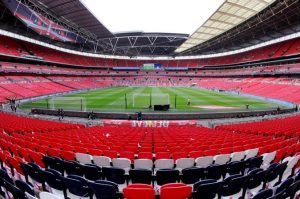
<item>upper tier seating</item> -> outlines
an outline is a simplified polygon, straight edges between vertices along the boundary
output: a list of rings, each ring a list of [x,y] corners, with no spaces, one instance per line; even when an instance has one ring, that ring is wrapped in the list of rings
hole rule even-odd
[[[136,71],[117,71],[104,69],[100,69],[89,68],[88,70],[84,68],[80,68],[58,67],[55,64],[51,66],[42,65],[38,65],[18,63],[0,62],[0,72],[11,73],[17,73],[22,74],[26,73],[52,75],[69,75],[94,76],[98,76],[110,75],[116,77],[126,77],[126,79],[133,77],[140,76],[148,76],[153,77],[160,78],[160,76],[174,77],[172,76],[180,76],[181,78],[195,76],[205,77],[209,76],[220,77],[235,75],[235,76],[242,75],[248,75],[271,74],[291,74],[300,72],[300,64],[290,64],[270,66],[260,66],[244,68],[229,69],[217,70],[205,70],[191,71],[193,70],[185,71],[143,71],[144,70]]]
[[[132,66],[137,67],[141,66],[145,63],[152,63],[152,61],[148,61],[122,60],[112,59],[96,58],[80,56],[57,51],[44,47],[16,40],[1,35],[0,40],[1,40],[0,47],[0,54],[8,55],[13,56],[20,56],[28,54],[39,57],[47,61],[55,63],[60,63],[72,65],[85,66],[99,66],[103,67],[124,66]],[[297,39],[290,40],[242,53],[236,55],[232,55],[214,58],[204,59],[178,60],[160,61],[164,66],[169,67],[183,66],[185,67],[210,66],[231,64],[242,63],[267,59],[298,54],[299,54],[300,50],[299,44],[300,40],[298,37]]]

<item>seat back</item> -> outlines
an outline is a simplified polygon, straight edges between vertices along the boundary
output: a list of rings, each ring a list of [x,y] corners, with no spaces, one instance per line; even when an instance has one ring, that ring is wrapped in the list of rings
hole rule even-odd
[[[193,158],[180,158],[176,160],[176,169],[183,169],[193,167],[195,163],[195,159]]]
[[[174,160],[172,159],[159,159],[157,160],[156,160],[154,164],[155,164],[155,169],[172,169],[174,166]]]
[[[163,199],[171,199],[169,198],[176,199],[185,199],[191,196],[192,191],[192,187],[184,184],[175,183],[177,184],[171,184],[163,185],[161,188],[160,198]]]
[[[267,190],[263,190],[257,193],[252,199],[265,199],[273,196],[273,190],[271,189],[265,189]]]
[[[42,184],[44,187],[45,179],[41,169],[38,166],[34,164],[25,164],[21,163],[21,167],[23,170],[26,176],[28,176],[35,181]]]
[[[289,175],[293,175],[294,170],[298,162],[299,158],[299,156],[295,156],[297,157],[289,157],[284,159],[283,162],[287,162],[287,167],[284,172],[285,174]]]
[[[47,192],[40,192],[39,195],[40,199],[62,199],[62,198],[54,194]]]
[[[225,164],[228,162],[229,162],[230,158],[230,154],[219,154],[221,155],[216,155],[214,158],[214,164],[224,165]]]
[[[10,183],[5,180],[4,180],[2,181],[1,182],[0,187],[4,188],[6,192],[7,193],[14,198],[19,199],[26,199],[25,193],[13,184]]]
[[[223,176],[224,178],[225,171],[225,167],[226,169],[225,165],[212,165],[208,167],[204,170],[205,175],[207,179],[213,179],[218,180],[222,178]]]
[[[118,190],[118,185],[112,182],[106,181],[97,181],[95,182],[89,182],[89,187],[92,192],[93,196],[94,194],[96,198],[107,199],[119,199]]]
[[[21,191],[25,193],[26,192],[32,196],[36,196],[35,195],[34,187],[33,187],[29,184],[20,180],[16,180],[15,183],[16,187],[20,189]]]
[[[95,164],[100,167],[110,167],[111,165],[111,158],[104,156],[93,156],[93,158],[94,164]]]
[[[245,169],[245,162],[243,161],[234,161],[236,162],[231,162],[226,165],[226,172],[231,175],[236,174],[243,174]]]
[[[256,157],[258,153],[259,149],[257,148],[253,148],[255,149],[250,149],[245,151],[245,160],[246,160],[250,158]]]
[[[210,182],[209,180],[209,182],[198,185],[195,191],[194,198],[212,199],[214,199],[216,196],[222,184],[222,182]]]
[[[45,163],[46,167],[59,171],[62,175],[64,172],[64,170],[62,162],[60,159],[54,157],[44,156],[43,157],[44,165]]]
[[[0,179],[4,180],[9,183],[12,184],[14,184],[12,177],[11,179],[10,177],[6,171],[7,170],[1,169],[0,170]]]
[[[131,163],[130,159],[124,158],[113,158],[112,161],[113,167],[125,169],[129,169],[131,167]]]
[[[99,180],[101,177],[101,168],[96,165],[92,164],[87,164],[83,166],[84,177],[89,180],[94,181]]]
[[[46,182],[48,186],[57,190],[64,191],[66,189],[65,184],[61,175],[56,172],[56,171],[51,169],[47,169],[47,170],[43,172],[45,177],[45,182]]]
[[[76,153],[75,156],[77,161],[78,161],[83,164],[91,164],[93,159],[93,157],[91,155],[83,153]]]
[[[262,161],[263,157],[261,156],[259,157],[253,157],[246,160],[245,161],[245,168],[251,169],[252,168],[260,168],[262,164],[263,160]]]
[[[235,152],[231,154],[231,162],[235,161],[239,161],[243,160],[245,156],[245,152],[243,151],[239,152]]]
[[[71,161],[63,160],[63,162],[62,162],[66,173],[69,175],[76,175],[83,176],[84,172],[83,169],[83,165],[82,165],[75,161]]]
[[[280,184],[276,189],[275,194],[278,194],[284,191],[293,184],[294,180],[293,178],[289,178],[287,179]]]
[[[198,167],[205,168],[212,164],[213,164],[213,156],[206,156],[204,157],[200,157],[196,159],[196,166]]]
[[[156,172],[156,179],[157,185],[162,185],[170,183],[176,183],[179,178],[179,172],[178,170],[170,169],[161,169]]]
[[[148,169],[152,170],[153,168],[153,161],[149,159],[135,159],[134,162],[134,168],[137,169]]]
[[[262,185],[264,181],[266,174],[267,176],[268,171],[266,170],[258,169],[258,171],[257,172],[253,174],[249,174],[249,179],[247,184],[247,188],[249,189],[253,189],[258,187]]]
[[[131,180],[134,185],[136,183],[151,184],[152,180],[152,172],[151,170],[143,169],[131,169],[133,170],[129,170],[129,175]]]
[[[222,186],[221,187],[220,191],[220,195],[225,197],[230,196],[237,194],[241,197],[243,194],[244,187],[246,186],[246,183],[249,178],[249,176],[245,176],[237,175],[237,177],[233,177],[228,180],[225,179]]]
[[[103,177],[107,180],[113,182],[117,184],[124,184],[125,182],[125,178],[124,173],[125,175],[125,170],[120,168],[110,167],[103,167],[102,169]]]
[[[287,188],[286,193],[286,197],[295,198],[296,193],[300,190],[300,180],[296,181],[295,181],[292,185]]]
[[[129,185],[129,186],[123,189],[123,193],[125,198],[130,199],[142,199],[140,198],[147,199],[155,199],[155,192],[153,188],[148,186],[147,187],[143,186],[135,186]]]
[[[66,186],[69,192],[68,195],[70,193],[76,196],[83,197],[88,197],[89,195],[89,186],[88,188],[87,183],[83,183],[82,180],[79,179],[74,176],[63,177]]]
[[[276,154],[276,151],[270,153],[266,153],[262,155],[263,157],[263,161],[262,166],[265,168],[267,168],[270,164],[275,158]]]
[[[191,168],[187,168],[182,170],[182,174],[181,179],[183,183],[188,184],[193,184],[197,182],[201,179],[204,179],[204,168],[192,167]]]

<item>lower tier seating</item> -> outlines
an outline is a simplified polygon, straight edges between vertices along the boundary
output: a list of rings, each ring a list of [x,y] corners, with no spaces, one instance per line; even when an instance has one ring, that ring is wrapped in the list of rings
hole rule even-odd
[[[112,79],[108,79],[84,77],[67,77],[53,76],[49,77],[39,76],[0,76],[0,103],[6,102],[10,98],[15,98],[19,99],[28,98],[44,95],[65,92],[82,89],[102,88],[104,87],[111,86],[112,82]]]
[[[300,127],[295,124],[290,134],[277,134],[274,126],[274,132],[262,128],[256,132],[243,131],[241,126],[222,126],[215,129],[210,129],[202,127],[170,127],[166,129],[122,127],[110,126],[86,128],[78,125],[53,122],[15,116],[5,113],[0,113],[0,124],[0,193],[3,197],[24,198],[48,197],[55,198],[120,198],[124,197],[129,199],[158,197],[165,199],[201,198],[205,196],[210,199],[218,196],[222,198],[259,198],[261,194],[278,197],[298,195],[299,183],[298,163],[300,150],[299,137],[297,131]],[[268,122],[276,122],[279,131],[283,126],[293,122],[297,124],[300,116],[295,116],[284,119],[276,119]],[[250,123],[254,130],[257,123]],[[261,121],[262,126],[270,124]]]

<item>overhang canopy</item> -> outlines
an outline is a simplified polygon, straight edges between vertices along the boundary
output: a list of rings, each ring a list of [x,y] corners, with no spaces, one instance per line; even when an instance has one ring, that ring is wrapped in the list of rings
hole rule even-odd
[[[246,21],[260,12],[269,6],[277,0],[226,0],[214,14],[198,29],[178,48],[176,49],[175,53],[180,53],[191,48],[207,41],[233,28]]]
[[[95,35],[99,38],[108,37],[113,37],[113,34],[94,16],[85,6],[80,0],[32,0],[31,1],[36,3],[34,4],[39,4],[45,7],[49,10],[54,13],[58,16],[63,19],[71,22],[75,24],[79,27],[84,29]]]

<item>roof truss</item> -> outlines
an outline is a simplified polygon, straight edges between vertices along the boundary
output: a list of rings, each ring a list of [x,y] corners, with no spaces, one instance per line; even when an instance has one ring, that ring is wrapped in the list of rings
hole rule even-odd
[[[226,32],[242,23],[246,21],[263,10],[277,0],[226,0],[214,14],[199,28],[178,48],[176,49],[175,53],[180,53],[185,51],[198,45],[214,38]]]

